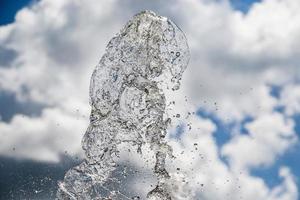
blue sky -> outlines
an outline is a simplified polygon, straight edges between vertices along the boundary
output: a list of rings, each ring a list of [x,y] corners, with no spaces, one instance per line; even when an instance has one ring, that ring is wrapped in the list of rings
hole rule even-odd
[[[259,2],[261,2],[261,0],[230,0],[231,4],[234,9],[239,10],[245,13],[248,12],[248,11],[253,4]]]
[[[0,17],[0,25],[3,25],[8,24],[14,21],[14,19],[16,12],[25,6],[27,6],[30,4],[31,0],[22,0],[14,1],[4,0],[0,2],[0,10],[1,8]]]
[[[300,147],[299,143],[292,148],[283,155],[282,155],[276,160],[274,165],[252,169],[251,172],[254,176],[257,176],[263,178],[267,185],[271,187],[274,187],[279,184],[283,180],[278,175],[279,170],[281,166],[290,166],[291,169],[296,176],[296,177],[300,177],[300,171],[298,170],[300,165],[300,159],[299,155]],[[252,117],[247,117],[238,124],[232,123],[227,124],[223,122],[215,115],[204,110],[200,109],[197,113],[200,117],[212,120],[216,124],[217,130],[213,133],[216,142],[218,146],[222,146],[228,142],[233,136],[232,134],[235,127],[239,127],[241,134],[249,134],[245,126],[248,123],[252,121]],[[294,116],[295,122],[295,131],[300,138],[300,116],[298,115]],[[224,158],[220,155],[219,155],[225,163],[227,158]],[[300,190],[300,184],[298,179],[298,187]],[[277,88],[272,88],[275,90]]]
[[[14,18],[17,11],[25,6],[27,6],[34,2],[33,0],[22,0],[14,1],[6,0],[2,0],[0,3],[0,25],[3,25],[8,24],[14,21]],[[262,0],[230,0],[231,4],[233,8],[239,10],[243,12],[247,12],[252,5],[252,4],[256,2],[260,2]]]
[[[0,180],[7,179],[6,183],[0,181],[0,197],[12,198],[13,193],[21,189],[28,190],[28,194],[33,195],[35,190],[42,190],[36,198],[49,194],[48,185],[53,193],[56,188],[56,181],[62,179],[66,170],[77,163],[81,159],[80,140],[86,128],[89,112],[87,89],[92,67],[100,57],[107,42],[133,14],[140,10],[147,8],[168,16],[178,23],[186,33],[191,45],[192,59],[182,94],[188,96],[198,119],[203,120],[197,125],[203,133],[199,142],[204,141],[203,155],[212,156],[215,148],[218,157],[214,161],[215,165],[210,166],[211,174],[219,174],[214,169],[229,168],[229,172],[219,175],[219,177],[235,177],[234,168],[242,168],[250,173],[245,179],[246,185],[251,183],[258,192],[271,194],[277,186],[281,189],[280,194],[274,194],[270,199],[298,200],[298,193],[288,188],[286,182],[293,176],[300,192],[300,171],[299,142],[290,142],[289,137],[300,137],[299,83],[294,79],[300,74],[297,68],[298,63],[297,46],[291,48],[290,44],[300,44],[293,36],[298,34],[297,30],[288,30],[298,26],[278,27],[300,19],[295,17],[291,21],[289,13],[293,12],[293,6],[274,0],[268,3],[258,0],[230,0],[233,11],[215,1],[210,4],[194,1],[186,6],[187,12],[180,9],[181,3],[169,9],[168,2],[163,3],[143,1],[139,3],[129,0],[116,4],[107,4],[90,0],[94,6],[83,5],[79,6],[68,0],[63,4],[48,3],[53,6],[46,12],[46,7],[41,6],[39,11],[24,13],[15,23],[15,14],[25,6],[38,4],[38,1],[21,0],[17,1],[4,0],[0,2],[0,26],[16,23],[16,29],[0,29],[0,48],[0,134],[4,142],[0,151]],[[246,145],[252,145],[251,134],[260,142],[248,154],[254,154],[262,160],[256,161],[235,149],[245,141],[243,136],[248,136]],[[281,125],[274,124],[274,133],[276,137],[271,136],[265,144],[254,132],[272,128],[263,123],[269,123],[268,118]],[[234,11],[241,11],[246,16],[254,3],[260,3],[264,6],[262,10],[253,10],[253,16],[247,21],[234,15]],[[188,141],[190,137],[185,125],[186,121],[181,120],[181,128],[171,140],[179,137]],[[40,188],[36,186],[24,187],[29,181],[42,182],[44,176],[52,179]],[[277,23],[277,16],[269,17],[273,12],[270,8],[290,9],[281,11],[283,23]],[[291,173],[285,176],[278,175],[283,167],[288,167]],[[263,148],[267,153],[261,158],[256,148]],[[259,185],[252,177],[259,177],[267,186]],[[194,23],[190,24],[189,13],[193,13]],[[205,198],[220,199],[205,193]],[[215,146],[209,147],[211,139],[215,142]],[[206,177],[206,174],[199,173],[196,177]],[[291,33],[287,37],[281,30]],[[93,13],[83,18],[85,12]],[[221,197],[223,191],[215,191]],[[179,102],[178,111],[183,110]],[[260,143],[270,147],[264,149]],[[195,161],[199,167],[202,161]],[[206,179],[217,180],[214,176]],[[185,147],[175,147],[175,151]],[[262,196],[254,198],[262,200]],[[268,32],[263,27],[269,27]],[[273,140],[279,143],[268,142]]]
[[[300,150],[300,142],[294,146],[284,154],[278,157],[273,165],[263,167],[255,168],[251,170],[251,174],[263,178],[267,185],[271,187],[274,187],[282,182],[282,178],[279,177],[278,174],[280,166],[289,166],[293,172],[297,176],[295,177],[300,177],[300,173],[299,169],[300,163],[300,158],[299,154]],[[253,117],[247,116],[242,120],[238,123],[233,122],[229,123],[225,123],[220,119],[215,114],[202,109],[198,109],[197,115],[205,119],[209,119],[213,121],[216,125],[216,129],[214,133],[214,137],[216,142],[218,146],[222,146],[228,142],[233,136],[234,129],[237,127],[239,128],[240,134],[249,134],[247,128],[246,130],[245,125],[253,120]],[[270,93],[272,97],[279,98],[280,94],[282,88],[279,86],[270,86]],[[295,123],[294,130],[300,138],[300,115],[298,114],[293,117]],[[297,179],[298,189],[300,189],[300,184],[299,179]],[[226,162],[226,158],[223,158],[223,161]],[[275,112],[282,112],[282,110]]]

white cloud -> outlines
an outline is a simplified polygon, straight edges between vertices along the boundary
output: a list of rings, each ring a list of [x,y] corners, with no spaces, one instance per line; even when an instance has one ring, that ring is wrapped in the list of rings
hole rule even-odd
[[[70,1],[41,1],[30,8],[25,8],[18,12],[15,23],[0,28],[0,45],[15,51],[17,56],[12,62],[10,67],[0,67],[0,89],[16,93],[18,100],[22,102],[30,101],[39,103],[46,107],[42,115],[37,118],[25,118],[28,120],[22,120],[22,127],[32,127],[31,131],[26,132],[23,128],[13,131],[16,127],[15,117],[8,123],[2,122],[0,133],[10,132],[5,140],[10,149],[17,145],[23,135],[33,142],[28,142],[31,151],[20,155],[18,153],[27,151],[25,146],[19,145],[19,150],[9,156],[29,158],[40,160],[57,161],[62,149],[58,145],[54,146],[47,140],[60,134],[64,135],[60,141],[73,147],[68,152],[72,155],[81,151],[80,141],[88,122],[89,109],[88,102],[88,93],[89,81],[92,70],[99,60],[112,33],[117,31],[119,21],[111,17],[113,1],[100,6],[94,6],[96,1],[81,7],[80,2]],[[43,114],[53,112],[61,118],[60,127],[52,127],[48,117]],[[45,145],[45,152],[51,156],[43,156],[39,146],[34,141]],[[78,121],[74,113],[78,111],[85,116],[84,120]],[[72,125],[81,127],[73,131],[69,129]],[[34,132],[34,124],[39,120],[39,126]],[[8,154],[4,148],[0,154]],[[62,116],[66,118],[64,124]],[[35,137],[41,138],[38,142]],[[67,129],[69,133],[64,133]]]
[[[193,117],[191,121],[194,128],[185,131],[183,138],[179,144],[174,140],[169,143],[172,145],[176,159],[168,164],[169,170],[175,174],[174,179],[177,179],[180,174],[184,174],[185,183],[178,184],[181,195],[186,195],[190,199],[213,199],[220,200],[225,198],[233,200],[243,199],[247,200],[258,199],[264,200],[265,199],[272,200],[283,199],[296,200],[298,196],[297,187],[293,176],[287,167],[282,167],[279,172],[279,176],[283,179],[283,182],[274,188],[269,188],[260,177],[254,177],[247,168],[234,168],[241,163],[235,163],[234,161],[243,162],[242,164],[248,164],[252,165],[259,164],[264,164],[269,161],[265,158],[271,157],[273,160],[279,152],[283,150],[289,142],[285,141],[278,142],[280,147],[275,147],[266,155],[261,155],[261,161],[259,153],[264,154],[264,151],[260,151],[263,145],[267,148],[271,148],[267,141],[259,147],[261,141],[258,141],[244,147],[236,147],[234,142],[228,144],[233,151],[233,156],[242,156],[232,162],[228,162],[233,166],[228,166],[220,160],[218,153],[219,149],[216,145],[214,139],[210,136],[215,129],[215,127],[211,121]],[[274,116],[269,116],[263,117],[249,125],[249,131],[258,130],[260,125],[274,119],[277,124],[275,128],[267,125],[262,131],[267,131],[263,134],[257,133],[268,139],[263,135],[267,134],[270,140],[275,139],[280,133],[273,134],[268,131],[277,131],[283,134],[291,135],[289,122],[285,123],[280,115],[274,114]],[[277,143],[273,141],[269,143]],[[179,167],[179,175],[177,173]]]
[[[183,199],[186,192],[203,199],[239,199],[278,200],[276,199],[296,200],[298,195],[293,176],[287,168],[281,168],[280,173],[284,180],[281,184],[274,188],[268,188],[261,178],[251,176],[248,169],[263,165],[271,165],[277,157],[283,154],[297,140],[293,128],[293,119],[286,117],[299,112],[299,85],[295,80],[300,73],[297,68],[300,49],[300,40],[298,36],[300,32],[300,3],[296,0],[266,0],[253,6],[247,15],[232,9],[227,1],[186,0],[168,1],[137,1],[133,0],[117,1],[42,0],[30,7],[19,11],[13,24],[0,28],[0,47],[16,52],[15,57],[10,60],[9,66],[0,66],[0,90],[13,91],[19,101],[31,101],[46,105],[39,117],[15,115],[10,122],[0,122],[0,154],[17,158],[25,158],[44,161],[58,161],[61,155],[66,150],[72,155],[81,153],[80,141],[88,122],[89,107],[88,102],[88,89],[91,72],[103,53],[107,42],[133,14],[145,8],[153,10],[174,20],[186,32],[191,50],[191,61],[183,80],[182,89],[171,96],[178,101],[170,114],[180,113],[182,117],[178,120],[184,123],[192,123],[192,130],[184,133],[180,141],[171,140],[176,158],[169,170],[176,174],[176,167],[190,179],[190,185],[183,184],[181,190]],[[236,135],[221,149],[217,145],[213,136],[216,126],[212,121],[192,117],[185,119],[186,111],[194,111],[200,107],[211,111],[223,121],[240,123],[243,119],[250,116],[255,120],[247,124],[249,135]],[[270,88],[272,84],[284,86],[279,100],[270,95]],[[286,106],[285,113],[274,113],[275,106]],[[219,152],[229,157],[229,167],[219,157]],[[140,167],[141,159],[134,156],[131,162]],[[174,175],[175,180],[181,180],[180,175]]]
[[[285,107],[285,113],[288,115],[292,115],[296,114],[300,112],[300,88],[299,84],[288,84],[284,86],[280,96],[280,105]]]
[[[246,125],[246,128],[250,134],[246,135],[239,135],[235,137],[222,148],[222,154],[228,157],[232,166],[238,170],[254,167],[268,166],[273,163],[276,158],[281,155],[291,146],[297,141],[296,136],[293,130],[294,124],[291,119],[285,119],[283,115],[278,113],[274,113],[270,114],[264,115],[258,117],[252,122]]]
[[[281,178],[285,179],[284,180],[283,184],[274,188],[271,193],[268,199],[285,200],[293,199],[297,199],[298,197],[297,185],[295,183],[295,179],[291,173],[288,167],[281,167],[280,170],[279,174]]]
[[[87,126],[86,119],[82,117],[79,112],[74,112],[72,113],[55,108],[51,109],[44,109],[40,117],[30,117],[22,115],[15,115],[9,124],[4,122],[0,123],[1,136],[0,147],[0,155],[15,157],[21,159],[33,159],[43,161],[54,161],[58,162],[63,154],[77,154],[80,156],[82,153],[78,147],[80,146],[81,140]]]

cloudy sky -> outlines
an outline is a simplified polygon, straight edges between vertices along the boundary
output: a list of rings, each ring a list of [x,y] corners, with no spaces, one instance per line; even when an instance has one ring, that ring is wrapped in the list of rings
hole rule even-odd
[[[190,183],[182,188],[182,199],[187,199],[184,195],[187,186],[190,199],[217,200],[254,200],[299,200],[300,182],[300,60],[300,0],[151,0],[46,0],[34,1],[22,0],[14,2],[8,1],[0,1],[0,199],[53,199],[57,180],[62,179],[66,169],[79,162],[83,155],[80,142],[87,127],[90,108],[88,102],[88,90],[90,78],[93,69],[100,59],[107,43],[134,14],[146,9],[168,17],[178,25],[186,34],[191,52],[191,60],[183,78],[181,90],[173,94],[178,100],[174,112],[182,115],[178,122],[180,129],[170,131],[168,139],[176,155],[174,166],[181,168],[183,173]],[[184,118],[187,112],[195,113],[189,119]],[[139,165],[133,160],[131,165]]]

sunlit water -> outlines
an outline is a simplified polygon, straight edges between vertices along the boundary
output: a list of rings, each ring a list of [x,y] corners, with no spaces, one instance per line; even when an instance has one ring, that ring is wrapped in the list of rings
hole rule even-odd
[[[168,90],[177,90],[180,86],[180,81],[189,59],[189,51],[186,39],[183,33],[173,22],[150,11],[143,11],[133,17],[117,35],[111,39],[106,48],[105,53],[93,73],[90,85],[90,104],[92,108],[90,119],[90,124],[82,140],[82,147],[85,152],[85,160],[79,165],[71,169],[67,172],[63,181],[59,185],[59,189],[57,193],[57,199],[143,199],[143,197],[131,194],[127,191],[122,190],[123,179],[129,172],[132,167],[120,162],[123,151],[133,149],[147,160],[144,149],[148,148],[154,156],[152,169],[156,181],[146,196],[147,199],[156,200],[172,199],[172,192],[168,182],[170,175],[166,169],[165,164],[167,157],[172,159],[172,148],[164,141],[171,119],[166,110],[170,103],[165,96]]]

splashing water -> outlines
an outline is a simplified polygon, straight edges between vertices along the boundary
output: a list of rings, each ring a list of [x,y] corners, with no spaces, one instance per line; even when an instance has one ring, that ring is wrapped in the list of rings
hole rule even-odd
[[[165,160],[168,156],[172,157],[172,149],[164,140],[170,120],[166,112],[166,101],[165,94],[167,90],[175,90],[179,89],[181,77],[188,63],[189,57],[188,46],[184,34],[173,22],[150,11],[143,11],[133,17],[117,35],[111,39],[103,56],[93,72],[90,85],[90,101],[91,107],[90,124],[82,140],[82,146],[85,152],[85,161],[67,172],[63,182],[59,183],[59,188],[57,194],[57,199],[139,199],[139,197],[129,197],[119,191],[106,187],[107,182],[112,181],[110,175],[118,166],[117,162],[120,154],[119,144],[124,144],[134,146],[137,152],[141,153],[142,146],[147,144],[154,153],[155,157],[154,173],[157,178],[157,186],[146,195],[148,200],[171,200],[170,192],[166,184],[170,176],[165,167]]]

